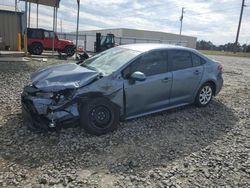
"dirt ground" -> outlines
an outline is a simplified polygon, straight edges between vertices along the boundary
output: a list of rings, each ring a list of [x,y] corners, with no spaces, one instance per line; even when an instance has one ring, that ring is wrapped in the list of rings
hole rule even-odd
[[[242,58],[218,56],[209,56],[224,63],[225,69],[224,78],[225,82],[224,87],[220,94],[214,98],[213,102],[207,108],[197,108],[192,105],[128,121],[121,123],[119,129],[115,132],[98,137],[87,134],[81,129],[77,127],[46,134],[37,134],[29,131],[26,126],[26,122],[23,121],[20,108],[20,96],[23,86],[30,83],[29,78],[30,73],[48,64],[44,62],[31,62],[27,63],[15,62],[0,62],[0,103],[1,107],[0,116],[0,187],[129,187],[250,187],[250,80],[250,58]]]

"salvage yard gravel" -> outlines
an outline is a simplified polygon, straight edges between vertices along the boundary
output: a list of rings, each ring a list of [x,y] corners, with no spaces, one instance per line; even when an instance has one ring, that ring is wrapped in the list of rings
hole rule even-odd
[[[117,131],[101,136],[95,136],[87,134],[78,126],[47,133],[35,133],[27,129],[27,123],[22,119],[20,97],[24,86],[30,83],[30,74],[39,68],[54,63],[60,63],[64,61],[35,62],[0,62],[0,135],[0,187],[28,187],[41,188],[52,187],[56,188],[67,187],[160,187],[168,187],[174,188],[185,187],[250,187],[250,78],[250,58],[242,58],[218,56],[209,56],[224,63],[224,86],[220,94],[205,108],[198,108],[192,105],[139,118],[121,123]]]

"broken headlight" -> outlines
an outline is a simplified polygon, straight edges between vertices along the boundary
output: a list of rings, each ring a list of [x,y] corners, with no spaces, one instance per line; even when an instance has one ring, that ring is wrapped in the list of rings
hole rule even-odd
[[[72,98],[76,91],[77,90],[71,89],[67,89],[65,90],[64,90],[60,92],[59,93],[60,97],[61,96],[63,95],[65,98],[69,99]]]
[[[53,100],[54,99],[56,103],[60,103],[65,101],[66,100],[70,100],[73,96],[75,94],[75,90],[69,89],[61,91],[60,91],[54,94]]]
[[[38,92],[37,91],[36,96],[44,98],[52,98],[54,95],[54,93],[48,92],[49,93],[42,92]]]

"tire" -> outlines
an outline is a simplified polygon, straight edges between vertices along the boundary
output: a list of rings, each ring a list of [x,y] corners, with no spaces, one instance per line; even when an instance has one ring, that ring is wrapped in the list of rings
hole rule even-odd
[[[118,107],[108,100],[104,98],[95,98],[97,99],[92,99],[86,103],[82,104],[80,107],[80,124],[86,131],[87,132],[94,135],[100,135],[108,133],[113,131],[117,129],[119,122],[119,115],[120,115]]]
[[[75,48],[72,46],[66,46],[64,50],[64,54],[65,52],[67,56],[70,57],[74,55],[75,53]]]
[[[30,47],[29,48],[30,53],[34,55],[41,55],[43,51],[43,47],[42,44],[38,43],[32,43]]]
[[[199,107],[204,107],[206,106],[211,102],[213,95],[214,88],[213,87],[210,83],[206,83],[202,85],[198,91],[198,92],[195,99],[195,105]]]

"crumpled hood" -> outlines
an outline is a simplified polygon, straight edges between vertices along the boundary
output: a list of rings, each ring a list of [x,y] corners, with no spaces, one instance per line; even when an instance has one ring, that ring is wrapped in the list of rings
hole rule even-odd
[[[52,91],[53,92],[62,90],[67,89],[73,89],[77,88],[82,87],[88,84],[98,77],[99,73],[95,71],[87,69],[76,64],[70,63],[66,64],[64,64],[49,66],[45,68],[39,70],[31,74],[31,76],[32,84],[36,87],[44,91],[50,92]]]

